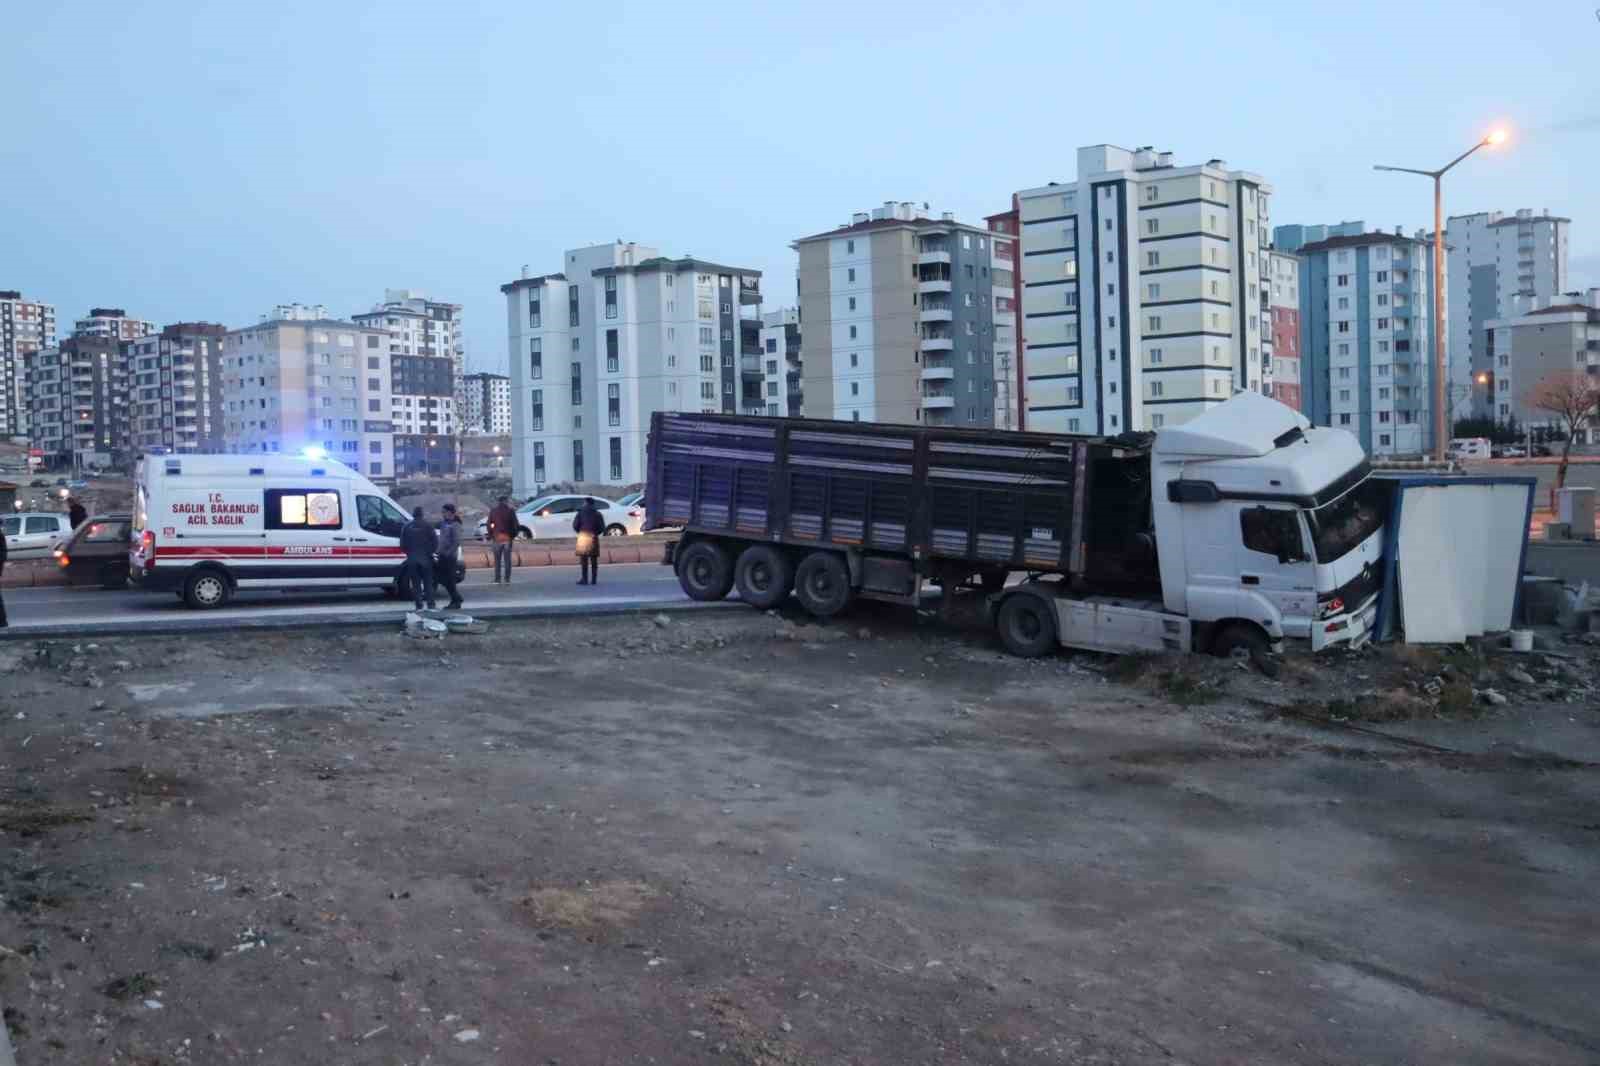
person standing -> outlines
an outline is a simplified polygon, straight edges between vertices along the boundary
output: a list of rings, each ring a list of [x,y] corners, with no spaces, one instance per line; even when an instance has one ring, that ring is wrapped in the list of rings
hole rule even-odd
[[[463,605],[456,578],[456,569],[460,544],[460,530],[461,522],[455,505],[447,503],[442,506],[441,523],[438,530],[436,555],[433,573],[435,583],[444,586],[450,598],[446,609],[458,609]]]
[[[487,522],[487,532],[492,545],[494,566],[494,584],[510,584],[512,560],[512,544],[517,534],[517,520],[515,511],[510,507],[508,497],[500,496],[495,507],[491,509]]]
[[[423,610],[425,597],[428,610],[436,608],[434,588],[433,561],[437,552],[438,540],[436,530],[425,520],[423,507],[414,508],[412,520],[403,527],[400,536],[400,545],[406,556],[403,572],[410,584],[416,609]]]
[[[72,529],[76,530],[88,517],[87,511],[75,497],[68,497],[68,509],[69,523]]]
[[[576,553],[580,561],[581,573],[579,585],[598,584],[599,540],[605,525],[604,520],[593,498],[587,498],[574,518],[573,528],[577,536]]]

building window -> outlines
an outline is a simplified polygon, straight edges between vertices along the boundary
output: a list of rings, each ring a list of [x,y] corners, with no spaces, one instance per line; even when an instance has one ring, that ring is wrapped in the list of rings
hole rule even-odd
[[[615,275],[608,275],[605,279],[605,316],[608,320],[617,318],[617,300],[616,279]]]
[[[606,365],[608,373],[617,373],[619,369],[618,336],[618,331],[614,329],[606,330]]]
[[[573,361],[571,365],[571,404],[576,407],[582,403],[582,362]]]
[[[1380,306],[1387,306],[1389,302],[1389,298],[1387,294],[1379,294],[1377,297],[1377,304]]]
[[[1381,330],[1389,328],[1390,320],[1384,316],[1377,319],[1377,328]]]
[[[768,337],[765,341],[765,351],[768,353],[775,353],[777,349],[776,340],[777,339]]]
[[[847,254],[854,254],[855,250],[855,243],[853,239],[851,240],[847,240]]]
[[[1145,220],[1145,228],[1147,234],[1153,235],[1159,233],[1159,220],[1153,218]]]
[[[849,338],[853,340],[857,338],[857,325],[851,325],[848,327],[849,331]]]
[[[530,328],[541,328],[541,312],[540,295],[536,290],[535,292],[530,293],[529,310],[529,322]]]
[[[541,484],[546,480],[545,465],[545,446],[543,442],[533,442],[533,453],[534,479],[536,483]]]
[[[1342,402],[1348,402],[1350,399],[1350,390],[1346,389],[1341,389],[1339,392],[1339,400]]]
[[[1349,297],[1339,297],[1337,301],[1337,309],[1342,310],[1347,310],[1349,306]]]
[[[379,347],[379,340],[378,336],[369,334],[366,338],[366,347],[374,349]]]
[[[1147,263],[1147,267],[1155,267],[1159,266],[1160,260],[1160,252],[1151,251],[1146,253]]]
[[[1347,320],[1337,322],[1336,327],[1336,331],[1342,334],[1350,332],[1350,322]]]
[[[858,353],[850,353],[849,357],[850,361],[850,366],[855,369],[858,365]]]
[[[1152,397],[1161,397],[1163,394],[1164,384],[1160,381],[1151,381],[1149,384],[1149,395]]]
[[[1348,286],[1349,282],[1349,274],[1340,274],[1336,276],[1336,285],[1340,287]]]
[[[859,396],[859,382],[851,382],[851,396]]]
[[[611,437],[609,441],[610,479],[613,483],[619,483],[622,479],[622,441],[620,437]]]
[[[1387,411],[1378,411],[1378,421],[1381,423],[1389,423],[1391,420],[1391,412]]]
[[[1160,284],[1152,283],[1147,286],[1148,290],[1148,299],[1153,300],[1160,299],[1161,289]]]
[[[1351,371],[1350,367],[1342,367],[1338,369],[1338,380],[1349,380]]]
[[[620,386],[614,383],[607,386],[608,398],[608,425],[615,427],[620,425]]]
[[[1163,362],[1164,356],[1161,348],[1157,347],[1148,350],[1148,361],[1152,364],[1159,364]]]
[[[1162,327],[1162,318],[1158,315],[1148,316],[1147,322],[1148,324],[1148,330],[1151,332],[1159,332]]]
[[[569,326],[576,327],[580,325],[579,294],[579,286],[571,283],[568,287]]]
[[[854,283],[856,279],[856,273],[855,268],[847,268],[847,281],[850,283]]]
[[[544,415],[543,394],[541,390],[533,390],[531,396],[530,428],[533,433],[543,431]]]
[[[1154,429],[1161,428],[1164,424],[1164,415],[1159,413],[1151,414],[1151,428]]]
[[[584,479],[583,452],[582,441],[573,440],[573,479],[580,482]]]
[[[1350,353],[1350,347],[1348,343],[1339,343],[1337,346],[1337,354],[1340,356],[1348,356]]]

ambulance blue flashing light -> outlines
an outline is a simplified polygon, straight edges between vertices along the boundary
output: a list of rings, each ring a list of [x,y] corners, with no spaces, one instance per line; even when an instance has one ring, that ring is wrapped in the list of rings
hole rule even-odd
[[[327,452],[323,448],[316,446],[306,446],[302,452],[303,456],[312,460],[321,460],[327,458]]]

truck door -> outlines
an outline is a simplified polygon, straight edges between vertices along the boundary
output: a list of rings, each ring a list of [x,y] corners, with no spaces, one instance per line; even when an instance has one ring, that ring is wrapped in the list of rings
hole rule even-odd
[[[1239,583],[1246,588],[1253,587],[1278,608],[1285,636],[1308,637],[1316,603],[1315,569],[1310,557],[1299,511],[1291,506],[1246,506],[1239,511],[1240,548],[1237,554]]]

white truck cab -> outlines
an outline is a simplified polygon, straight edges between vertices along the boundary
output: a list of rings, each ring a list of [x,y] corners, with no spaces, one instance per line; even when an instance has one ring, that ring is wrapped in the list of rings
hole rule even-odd
[[[1375,614],[1386,500],[1385,490],[1373,480],[1360,443],[1346,431],[1312,425],[1299,412],[1254,393],[1243,393],[1189,422],[1157,432],[1151,457],[1153,505],[1164,607],[1198,624],[1253,623],[1273,642],[1289,637],[1309,640],[1313,649],[1364,638]]]
[[[365,477],[331,458],[296,455],[153,455],[140,459],[135,476],[130,578],[141,588],[174,591],[192,608],[223,606],[238,589],[289,589],[396,588],[404,557],[398,535],[409,516]]]

